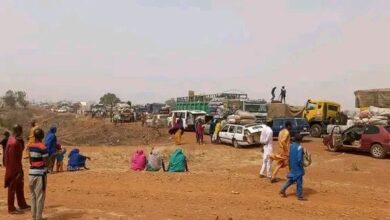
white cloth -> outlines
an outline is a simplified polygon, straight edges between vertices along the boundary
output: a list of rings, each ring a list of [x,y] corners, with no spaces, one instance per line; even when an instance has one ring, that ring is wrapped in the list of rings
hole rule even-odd
[[[271,128],[267,126],[265,126],[262,131],[261,134],[260,139],[260,143],[263,144],[263,151],[264,149],[263,156],[263,160],[262,167],[260,171],[260,175],[265,175],[263,176],[271,177],[272,173],[271,170],[272,162],[270,158],[271,155],[273,150],[273,145],[272,147],[273,141],[273,132]]]

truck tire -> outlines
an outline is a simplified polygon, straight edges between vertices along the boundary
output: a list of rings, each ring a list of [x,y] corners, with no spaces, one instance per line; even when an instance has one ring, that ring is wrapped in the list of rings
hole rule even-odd
[[[383,147],[379,144],[373,144],[370,151],[373,157],[379,159],[383,159],[386,155],[386,153]]]
[[[316,137],[317,138],[321,137],[322,132],[322,128],[321,125],[317,124],[315,124],[311,126],[310,130],[310,134],[312,137]]]

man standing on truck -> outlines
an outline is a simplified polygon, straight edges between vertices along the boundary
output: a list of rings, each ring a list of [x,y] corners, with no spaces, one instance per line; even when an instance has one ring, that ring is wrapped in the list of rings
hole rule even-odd
[[[275,92],[277,88],[278,87],[274,87],[271,92],[272,98],[271,97],[271,102],[273,102],[275,98]]]
[[[273,132],[271,128],[266,125],[265,126],[261,132],[260,141],[260,142],[263,146],[263,160],[262,167],[260,171],[260,178],[264,178],[266,177],[271,178],[271,172],[272,162],[270,158],[272,153],[273,147],[272,145],[273,141]]]
[[[284,85],[281,90],[280,98],[281,96],[281,102],[285,104],[286,102],[286,90]]]
[[[278,144],[279,150],[278,154],[272,154],[271,158],[272,160],[277,162],[277,166],[274,171],[271,178],[271,183],[275,183],[276,181],[276,176],[281,168],[288,166],[289,153],[290,143],[290,132],[292,128],[292,125],[290,121],[286,121],[285,124],[285,128],[279,133],[278,140]]]

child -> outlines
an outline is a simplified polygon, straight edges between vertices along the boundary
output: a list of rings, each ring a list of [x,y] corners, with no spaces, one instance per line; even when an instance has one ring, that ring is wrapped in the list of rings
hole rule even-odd
[[[304,168],[304,150],[302,146],[301,145],[302,137],[300,134],[296,134],[294,139],[294,143],[290,145],[289,158],[289,163],[290,171],[287,176],[287,181],[280,191],[280,195],[283,197],[286,197],[286,191],[289,187],[295,183],[296,183],[297,187],[297,191],[296,192],[298,199],[299,200],[303,201],[307,200],[303,198],[303,177],[305,173]]]
[[[56,158],[57,162],[56,163],[56,172],[63,172],[63,164],[64,156],[66,152],[66,148],[60,147],[62,146],[58,144]]]

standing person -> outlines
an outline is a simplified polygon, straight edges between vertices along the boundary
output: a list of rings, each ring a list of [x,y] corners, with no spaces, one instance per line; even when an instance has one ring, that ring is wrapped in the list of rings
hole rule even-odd
[[[66,152],[66,148],[65,148],[60,145],[58,145],[58,147],[56,157],[56,172],[62,172],[64,171],[63,166],[63,162],[65,155],[67,151]]]
[[[271,97],[271,102],[273,102],[275,98],[275,92],[277,88],[278,87],[274,87],[271,92],[272,98]]]
[[[222,125],[221,120],[217,119],[215,127],[213,136],[213,140],[214,142],[217,141],[218,143],[219,137],[219,132],[221,131],[222,127]]]
[[[5,161],[6,165],[5,180],[5,188],[8,188],[8,214],[22,214],[24,210],[28,210],[31,208],[26,202],[24,195],[24,176],[22,162],[22,157],[25,146],[22,136],[23,132],[22,126],[18,125],[13,125],[13,134],[9,139],[6,148]],[[16,209],[14,204],[15,200],[15,196],[16,194],[18,206],[19,206],[20,210]]]
[[[291,144],[289,155],[289,163],[290,171],[287,176],[287,181],[280,191],[280,195],[283,197],[287,197],[286,192],[286,191],[289,187],[295,183],[296,183],[297,187],[296,193],[298,198],[298,200],[305,200],[303,196],[303,177],[305,173],[303,164],[304,150],[302,146],[301,145],[302,137],[300,134],[296,134],[294,140],[293,144]]]
[[[56,159],[56,154],[58,142],[57,144],[57,135],[56,137],[57,128],[54,126],[52,126],[49,130],[46,136],[45,141],[45,146],[47,146],[48,150],[49,159],[48,168],[48,173],[52,173],[53,171]]]
[[[273,132],[271,128],[269,126],[265,125],[265,126],[261,132],[260,142],[263,146],[263,160],[262,167],[260,171],[260,178],[264,178],[266,177],[271,178],[271,172],[272,162],[270,158],[273,150],[273,145],[272,147],[273,141]]]
[[[212,119],[210,123],[209,133],[210,137],[210,141],[212,144],[213,140],[213,137],[216,125],[216,119]]]
[[[273,161],[277,161],[277,166],[274,171],[271,178],[271,183],[275,183],[276,181],[276,176],[281,168],[288,166],[288,161],[290,142],[290,133],[292,126],[291,122],[290,121],[286,121],[285,126],[285,128],[280,131],[278,138],[278,145],[279,149],[278,154],[272,154],[271,158]]]
[[[180,116],[180,118],[177,121],[177,122],[174,127],[169,130],[169,132],[171,135],[175,135],[175,143],[176,145],[180,145],[181,143],[182,135],[184,134],[184,130],[183,121]]]
[[[5,131],[3,135],[4,136],[0,143],[2,145],[3,155],[2,165],[5,167],[6,166],[5,163],[5,159],[6,151],[7,143],[9,139],[10,133],[7,131]]]
[[[28,140],[28,144],[26,145],[29,145],[35,143],[34,131],[38,128],[37,124],[35,120],[34,120],[32,121],[31,122],[31,127],[29,133]],[[27,147],[25,151],[24,150],[24,154],[23,158],[28,159],[29,155],[29,151]]]
[[[31,194],[31,198],[32,220],[41,220],[45,202],[47,181],[47,174],[46,176],[48,161],[48,148],[41,142],[44,138],[44,133],[42,129],[38,128],[34,130],[34,135],[35,143],[28,144],[30,162],[29,179],[29,186]]]
[[[284,85],[281,90],[280,98],[281,96],[281,102],[285,104],[286,102],[286,90]]]
[[[203,121],[200,117],[197,121],[197,123],[195,125],[196,136],[197,142],[199,145],[202,144],[204,144],[203,137],[204,139],[204,128]]]
[[[141,118],[142,127],[144,127],[144,126],[146,122],[146,113],[142,113]]]

